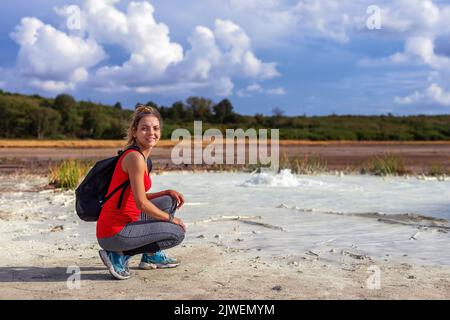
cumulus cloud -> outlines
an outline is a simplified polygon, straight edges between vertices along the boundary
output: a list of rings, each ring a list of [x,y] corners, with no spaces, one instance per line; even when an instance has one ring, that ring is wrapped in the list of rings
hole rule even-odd
[[[450,106],[450,91],[447,91],[437,84],[433,83],[428,86],[428,88],[422,92],[416,91],[410,95],[403,97],[396,97],[394,102],[404,105],[416,105],[420,103],[431,104],[436,104],[446,106]]]
[[[445,76],[450,68],[450,60],[447,49],[447,45],[442,39],[448,39],[450,32],[450,5],[442,2],[427,0],[398,0],[381,5],[382,28],[384,33],[389,33],[390,36],[396,36],[404,41],[403,50],[386,57],[374,59],[366,58],[359,61],[359,65],[363,67],[416,66],[429,68],[430,79],[424,79],[425,83],[424,88],[416,90],[404,97],[397,97],[393,100],[398,104],[409,105],[420,103],[430,103],[448,106],[447,92],[443,89],[448,82]]]
[[[88,80],[88,69],[105,59],[106,55],[101,46],[92,38],[88,38],[84,39],[76,36],[71,36],[52,27],[35,18],[25,17],[10,35],[15,42],[20,45],[17,61],[17,69],[19,74],[33,80],[29,83],[34,87],[45,90],[54,91],[60,89],[67,89],[72,88],[78,83]]]
[[[264,88],[259,84],[253,84],[247,86],[247,87],[243,89],[239,89],[236,94],[240,97],[250,97],[254,95],[255,94],[259,94],[278,95],[285,95],[286,91],[282,88],[281,87],[275,88],[270,88],[266,89]]]
[[[179,63],[183,58],[183,48],[177,43],[170,41],[168,26],[162,23],[157,23],[154,18],[154,8],[149,2],[132,2],[128,5],[126,14],[120,11],[113,6],[116,0],[87,0],[84,5],[87,18],[87,32],[103,43],[116,44],[126,49],[130,55],[130,59],[120,66],[106,66],[96,72],[101,81],[107,80],[114,82],[139,85],[143,82],[159,79],[164,73],[169,65]]]
[[[301,0],[290,11],[304,36],[308,37],[312,32],[312,35],[329,39],[337,42],[344,43],[349,41],[348,29],[353,26],[353,20],[351,17],[351,13],[356,12],[355,8],[362,8],[358,5],[347,0],[340,1],[326,0],[321,1],[313,0]],[[364,10],[360,14],[365,12]]]
[[[60,91],[76,89],[79,84],[105,92],[123,92],[132,91],[140,93],[190,92],[199,88],[211,90],[220,97],[232,94],[234,87],[233,78],[248,78],[258,80],[268,79],[279,76],[275,63],[265,62],[258,58],[252,49],[251,40],[247,33],[237,24],[230,20],[216,19],[213,30],[203,25],[195,27],[188,39],[190,47],[185,51],[181,45],[170,38],[170,29],[165,23],[155,21],[153,5],[149,1],[130,2],[123,12],[114,5],[120,0],[84,0],[81,12],[82,30],[75,32],[59,30],[35,18],[24,18],[11,36],[20,47],[17,63],[17,68],[21,75],[28,80],[28,85],[44,91]],[[101,45],[114,45],[122,47],[128,54],[129,58],[120,64],[108,64],[98,67],[100,62],[106,60],[107,55]],[[69,6],[55,9],[59,15],[67,17]]]
[[[414,36],[406,39],[405,44],[404,51],[396,53],[390,56],[387,61],[396,64],[402,65],[420,64],[424,64],[434,69],[440,69],[450,65],[450,59],[447,57],[442,55],[436,54],[435,50],[435,46],[434,39],[429,37],[421,36]],[[375,61],[375,66],[377,63]]]

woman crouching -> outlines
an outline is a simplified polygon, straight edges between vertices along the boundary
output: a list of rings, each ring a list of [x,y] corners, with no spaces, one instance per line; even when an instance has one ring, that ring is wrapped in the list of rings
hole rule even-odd
[[[153,148],[161,138],[162,120],[160,114],[155,108],[138,105],[134,113],[133,118],[128,129],[128,137],[127,146],[137,146],[141,151],[129,149],[122,153],[118,161],[108,190],[108,194],[122,183],[129,179],[130,185],[124,192],[120,209],[116,208],[121,194],[118,192],[104,204],[97,222],[97,237],[99,244],[103,249],[99,251],[99,255],[111,274],[118,279],[128,279],[130,275],[128,263],[130,258],[135,255],[143,254],[138,268],[143,269],[170,268],[178,266],[180,262],[176,259],[170,257],[162,250],[176,246],[183,241],[186,229],[182,220],[174,216],[175,210],[184,204],[184,199],[182,194],[173,190],[167,190],[155,193],[145,193],[151,188],[151,181],[147,167],[147,160]]]

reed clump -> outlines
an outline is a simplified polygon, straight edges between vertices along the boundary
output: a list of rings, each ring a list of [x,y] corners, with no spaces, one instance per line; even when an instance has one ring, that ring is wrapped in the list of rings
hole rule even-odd
[[[91,162],[87,162],[78,160],[65,160],[60,163],[50,168],[49,179],[51,185],[57,188],[61,188],[65,189],[74,190],[78,185],[82,178],[85,177],[92,165]]]

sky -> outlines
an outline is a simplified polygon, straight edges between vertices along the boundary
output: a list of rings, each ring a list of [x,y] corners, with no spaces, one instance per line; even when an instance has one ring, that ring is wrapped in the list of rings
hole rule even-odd
[[[237,112],[252,115],[256,113],[270,114],[274,108],[282,109],[286,115],[371,114],[450,114],[450,0],[148,0],[57,0],[2,0],[0,4],[0,90],[53,97],[61,93],[72,94],[76,99],[111,104],[120,101],[125,108],[132,108],[138,102],[154,101],[159,104],[168,105],[191,96],[205,96],[216,102],[228,97]]]

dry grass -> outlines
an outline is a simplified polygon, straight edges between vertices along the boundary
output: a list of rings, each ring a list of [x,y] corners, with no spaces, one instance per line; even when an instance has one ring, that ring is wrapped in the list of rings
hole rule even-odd
[[[84,178],[92,166],[92,162],[84,162],[77,160],[66,160],[55,166],[50,168],[50,184],[58,188],[69,189],[75,189],[78,185],[82,178]]]
[[[368,162],[367,167],[361,169],[361,173],[370,173],[376,175],[386,176],[395,175],[404,175],[410,173],[406,168],[404,160],[396,155],[387,153],[388,154],[378,155],[371,158]]]

